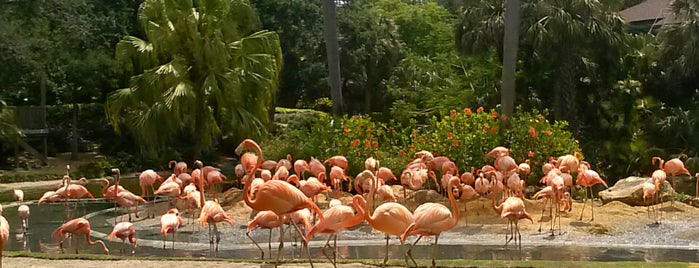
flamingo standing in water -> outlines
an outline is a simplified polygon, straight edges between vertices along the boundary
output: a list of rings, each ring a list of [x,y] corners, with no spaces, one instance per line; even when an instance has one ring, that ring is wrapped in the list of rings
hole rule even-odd
[[[404,243],[407,236],[414,235],[419,235],[415,241],[409,248],[406,253],[406,257],[409,257],[417,268],[417,264],[412,256],[412,249],[423,236],[435,236],[435,243],[432,252],[432,267],[436,267],[435,255],[438,245],[438,239],[441,233],[452,229],[458,223],[459,215],[459,210],[453,194],[453,188],[460,186],[460,178],[456,176],[452,176],[449,180],[448,184],[447,193],[450,204],[454,213],[447,207],[440,203],[434,203],[430,202],[421,204],[413,213],[413,221],[400,236],[401,242]]]
[[[139,203],[146,203],[146,200],[139,196],[134,194],[131,192],[119,186],[120,178],[120,170],[117,168],[113,168],[112,172],[116,173],[116,177],[114,186],[114,200],[120,205],[127,208],[127,213],[130,221],[132,220],[130,211],[130,207],[135,207],[135,211],[134,213],[136,218],[138,218],[138,209]],[[115,222],[116,224],[116,217]]]
[[[320,222],[312,226],[304,238],[308,241],[317,233],[326,233],[330,234],[325,244],[322,249],[322,253],[329,259],[334,266],[336,265],[337,249],[336,251],[337,234],[340,230],[353,227],[363,222],[365,216],[360,204],[361,195],[354,195],[352,204],[354,211],[350,206],[344,205],[337,205],[331,207],[323,213],[326,221],[321,224]],[[330,239],[334,237],[335,238],[333,246],[333,259],[330,259],[325,250],[329,245]]]
[[[205,198],[204,179],[199,180],[200,196],[200,204],[203,204],[201,209],[199,218],[201,227],[208,223],[209,229],[210,246],[214,246],[214,233],[216,238],[214,251],[218,251],[218,245],[220,241],[220,234],[217,228],[217,223],[225,221],[229,223],[231,227],[234,225],[234,220],[227,215],[219,203],[217,199],[206,201]]]
[[[174,250],[174,246],[176,231],[183,225],[183,221],[179,215],[179,211],[175,208],[167,210],[167,213],[161,216],[161,233],[163,237],[163,249],[165,249],[166,237],[168,233],[172,233],[173,237],[172,244],[172,250]]]
[[[270,210],[276,213],[280,217],[280,221],[283,221],[287,214],[305,208],[318,213],[320,222],[325,221],[321,211],[316,204],[299,189],[284,181],[278,180],[270,180],[261,185],[254,200],[249,197],[250,183],[246,183],[243,192],[245,203],[253,209],[259,211]],[[254,149],[257,153],[257,160],[248,171],[254,171],[248,173],[248,181],[252,181],[255,171],[263,161],[262,151],[257,143],[250,139],[245,139],[235,150],[236,154],[240,155],[243,150]],[[280,232],[280,241],[277,259],[277,263],[280,263],[280,258],[282,254],[283,244],[283,232]],[[303,235],[295,222],[291,221],[302,238]],[[309,251],[307,251],[310,265],[313,266]]]
[[[519,239],[519,248],[521,249],[521,234],[519,230],[518,223],[519,219],[529,219],[533,224],[533,220],[530,214],[526,212],[524,203],[522,199],[518,197],[513,196],[507,198],[503,203],[498,206],[495,205],[495,201],[493,201],[493,206],[496,211],[500,212],[501,218],[508,219],[509,240],[506,232],[506,241],[505,246],[514,239],[516,246]]]
[[[78,235],[85,235],[87,243],[90,245],[94,245],[99,244],[103,247],[104,254],[109,254],[109,251],[104,242],[100,240],[92,241],[90,238],[90,233],[91,229],[90,224],[88,220],[84,218],[76,218],[65,223],[59,227],[52,233],[52,237],[58,242],[62,253],[63,253],[63,243],[64,239],[67,234]],[[76,247],[76,254],[79,254],[77,246]]]
[[[28,218],[30,214],[30,210],[29,206],[23,204],[18,207],[18,215],[21,220],[21,225],[23,230],[23,234],[26,234],[28,229]],[[15,189],[14,192],[15,197],[17,198],[19,202],[23,202],[24,196],[24,195],[23,191],[19,189]]]
[[[248,223],[246,235],[258,248],[261,252],[261,259],[264,259],[264,252],[257,242],[249,234],[256,228],[269,229],[268,248],[271,255],[271,239],[272,229],[279,227],[280,221],[278,215],[272,211],[261,211],[256,214],[253,220]]]
[[[116,237],[122,240],[122,245],[127,238],[132,245],[131,254],[135,254],[135,250],[137,246],[136,243],[136,239],[134,236],[136,232],[134,226],[131,222],[120,222],[114,226],[113,231],[109,235],[109,241],[112,241],[113,237],[117,236]],[[120,251],[123,255],[124,250],[123,245]]]
[[[359,196],[357,200],[359,203],[358,212],[365,215],[365,219],[372,227],[372,228],[385,233],[386,240],[384,260],[382,266],[385,266],[388,259],[389,234],[390,235],[400,236],[413,222],[413,215],[403,204],[392,202],[387,202],[380,205],[371,213],[369,209],[373,207],[374,197],[376,191],[376,187],[371,187],[368,203],[363,196]],[[378,178],[374,176],[370,171],[367,175],[372,177],[374,185],[378,185]],[[407,258],[405,258],[406,266],[408,265]]]
[[[151,209],[155,204],[155,192],[154,185],[156,181],[163,182],[163,178],[157,173],[152,169],[147,169],[139,174],[139,184],[141,191],[140,197],[144,198],[144,199],[148,198],[149,194],[147,191],[147,187],[150,187],[153,194],[153,201],[152,205],[148,209],[148,217],[151,217]],[[175,166],[175,172],[182,168],[178,169],[177,164]],[[173,159],[170,163],[176,163]],[[184,163],[185,170],[186,172],[186,163]],[[152,217],[156,217],[153,213]],[[178,172],[175,176],[179,175]]]

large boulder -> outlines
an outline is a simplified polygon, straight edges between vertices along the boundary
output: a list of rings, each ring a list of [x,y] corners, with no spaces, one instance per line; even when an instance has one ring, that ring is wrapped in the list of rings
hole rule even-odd
[[[668,175],[666,179],[670,182],[672,186],[678,193],[682,193],[691,196],[696,196],[696,178],[682,174],[678,175],[679,176],[674,176]]]
[[[634,177],[632,176],[618,181],[615,185],[598,193],[600,198],[604,204],[614,201],[619,201],[634,206],[642,206],[650,204],[650,201],[646,202],[643,201],[643,183],[652,179],[648,177]],[[674,194],[674,190],[666,180],[660,187],[659,191],[660,193],[660,199],[663,201],[670,201]]]

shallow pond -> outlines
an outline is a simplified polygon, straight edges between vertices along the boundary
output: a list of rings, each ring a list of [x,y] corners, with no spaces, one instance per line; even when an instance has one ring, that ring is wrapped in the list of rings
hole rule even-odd
[[[562,242],[548,244],[548,235],[536,233],[532,234],[523,233],[524,244],[520,251],[511,245],[503,248],[504,236],[497,236],[497,240],[475,236],[457,237],[457,233],[448,232],[441,236],[437,259],[522,260],[624,261],[668,261],[699,262],[699,246],[692,244],[664,244],[660,245],[646,244],[632,247],[633,243],[618,244],[619,238],[611,237],[606,240],[592,241],[588,243]],[[60,252],[57,244],[51,237],[51,232],[69,218],[88,214],[92,226],[94,239],[106,239],[106,235],[111,231],[114,220],[113,204],[103,200],[83,201],[77,205],[73,202],[36,205],[30,204],[29,233],[23,236],[17,213],[17,204],[6,204],[3,214],[11,225],[11,235],[6,250],[15,251],[50,252]],[[213,256],[227,258],[260,258],[260,252],[245,235],[245,225],[236,224],[233,228],[227,225],[218,224],[222,235],[220,251],[212,254],[209,248],[207,227],[201,227],[185,217],[185,224],[177,234],[174,252],[170,249],[172,237],[168,236],[165,250],[159,230],[159,217],[146,218],[147,206],[141,206],[141,218],[135,219],[138,235],[138,243],[137,256],[189,256],[202,257]],[[370,227],[364,224],[356,228],[341,232],[338,244],[339,257],[347,259],[364,259],[368,258],[381,259],[384,255],[384,244],[383,235],[370,231]],[[77,244],[81,252],[102,253],[99,246],[87,247],[84,237],[65,240],[66,251],[73,252]],[[288,234],[285,249],[285,258],[303,258],[300,244],[292,242],[292,238]],[[435,240],[423,240],[412,250],[415,258],[429,258],[431,253],[430,243]],[[266,259],[270,256],[267,245],[268,231],[257,229],[252,234],[264,250]],[[311,243],[311,252],[314,258],[323,258],[320,248],[328,236],[319,234]],[[406,247],[399,245],[397,239],[391,239],[389,257],[395,259],[402,259]],[[120,254],[119,249],[123,247],[130,249],[119,240],[106,243],[113,254]],[[276,258],[278,231],[274,230],[272,238],[272,256]],[[673,223],[669,222],[662,228],[673,228]],[[155,207],[166,206],[166,202],[161,202]],[[128,219],[119,215],[117,220]],[[697,226],[682,226],[689,227],[689,231]]]

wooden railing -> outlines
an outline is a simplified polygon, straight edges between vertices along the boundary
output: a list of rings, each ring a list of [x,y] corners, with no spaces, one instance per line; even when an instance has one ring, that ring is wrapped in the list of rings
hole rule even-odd
[[[45,108],[40,106],[15,106],[15,116],[16,122],[23,134],[28,135],[39,135],[48,133],[48,129],[46,121]]]

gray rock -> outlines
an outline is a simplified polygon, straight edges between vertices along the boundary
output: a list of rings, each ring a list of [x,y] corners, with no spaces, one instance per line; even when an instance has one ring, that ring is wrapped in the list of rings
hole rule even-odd
[[[644,206],[650,204],[650,201],[646,202],[643,201],[643,183],[650,180],[650,177],[630,177],[620,180],[613,186],[603,191],[599,191],[599,196],[603,203],[604,204],[614,201],[619,201],[634,206]],[[659,191],[660,193],[660,199],[663,201],[669,201],[674,195],[674,191],[667,180],[660,187]]]

